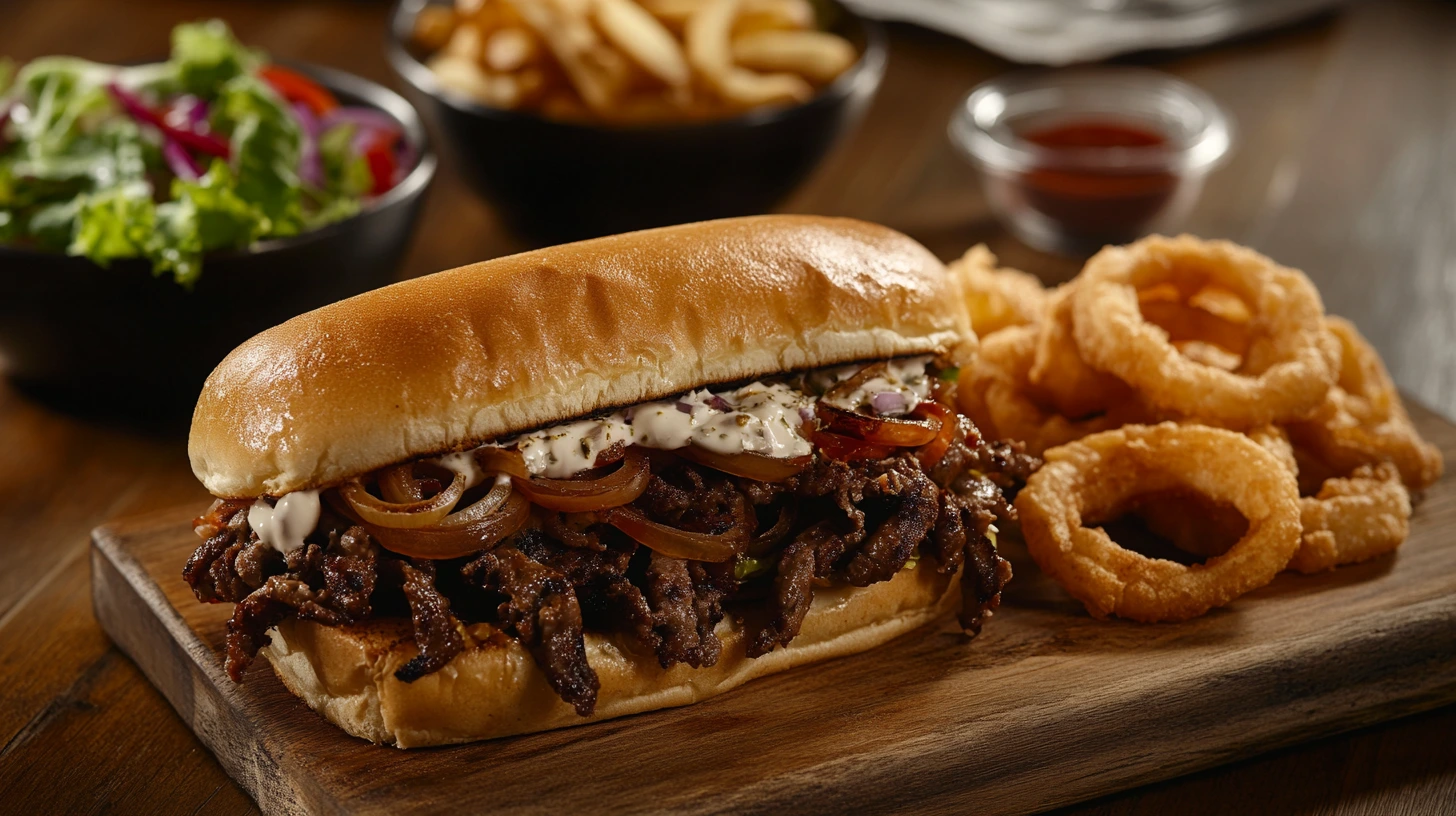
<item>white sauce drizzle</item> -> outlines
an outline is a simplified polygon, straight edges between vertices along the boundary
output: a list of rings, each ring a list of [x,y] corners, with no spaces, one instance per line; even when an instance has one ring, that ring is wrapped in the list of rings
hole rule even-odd
[[[317,525],[321,510],[318,490],[306,490],[289,493],[278,499],[275,505],[271,506],[261,497],[249,508],[247,519],[250,528],[257,533],[264,544],[286,555],[303,547],[305,538]]]
[[[716,395],[707,390],[694,391],[675,400],[644,403],[601,418],[577,421],[536,431],[497,443],[504,447],[517,446],[530,472],[537,477],[566,478],[593,467],[599,454],[616,443],[671,450],[694,444],[721,455],[751,452],[783,459],[810,454],[813,448],[800,430],[804,420],[800,409],[811,409],[817,398],[782,383],[755,383]],[[830,403],[850,411],[874,404],[876,395],[887,393],[899,395],[890,409],[880,412],[889,417],[908,413],[929,396],[932,381],[926,370],[930,355],[887,362],[884,374],[870,379],[849,394]],[[863,363],[815,372],[810,378],[811,387],[826,389],[862,370]]]
[[[904,402],[879,413],[886,416],[898,416],[907,414],[928,397],[931,387],[931,378],[926,372],[926,367],[931,358],[927,356],[887,361],[884,374],[868,379],[848,394],[835,399],[825,400],[830,404],[843,409],[853,411],[864,405],[874,405],[876,396],[883,394],[897,394]],[[855,365],[815,373],[820,375],[834,378],[825,389],[852,376],[865,366]]]
[[[466,489],[481,483],[485,478],[485,474],[478,465],[473,451],[461,451],[437,457],[429,461],[456,474],[463,473],[466,477]]]

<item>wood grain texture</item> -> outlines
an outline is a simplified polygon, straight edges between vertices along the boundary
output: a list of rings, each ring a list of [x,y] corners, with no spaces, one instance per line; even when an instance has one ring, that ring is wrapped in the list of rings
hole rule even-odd
[[[1136,55],[1119,61],[1171,71],[1205,88],[1236,114],[1243,139],[1229,163],[1211,177],[1187,228],[1251,244],[1316,276],[1332,308],[1354,319],[1387,357],[1398,380],[1447,415],[1456,415],[1450,291],[1453,264],[1451,191],[1456,189],[1451,56],[1456,30],[1451,0],[1380,0],[1284,30],[1189,52]],[[0,682],[0,801],[17,812],[256,813],[256,807],[133,664],[110,646],[88,610],[86,531],[110,518],[183,503],[204,507],[207,500],[187,469],[182,433],[140,433],[46,410],[0,385]],[[864,125],[836,151],[784,210],[860,216],[902,229],[948,258],[983,240],[1007,261],[1055,282],[1072,276],[1081,261],[1043,255],[1019,244],[993,222],[972,172],[944,139],[945,116],[970,86],[1015,67],[948,37],[907,26],[891,26],[889,72]],[[1084,816],[1147,814],[1373,814],[1450,812],[1456,797],[1456,706],[1082,804],[1066,811]],[[385,0],[295,0],[285,3],[224,0],[6,0],[0,53],[21,60],[59,52],[112,61],[147,59],[166,52],[169,29],[180,20],[222,15],[244,38],[282,58],[320,61],[396,87],[379,47],[388,10]],[[448,165],[443,166],[401,273],[411,277],[523,249]]]
[[[1315,576],[1286,575],[1226,609],[1183,624],[1156,626],[1094,621],[1022,556],[1004,607],[977,640],[968,643],[947,620],[865,654],[770,677],[697,705],[571,729],[439,750],[409,752],[367,744],[331,726],[290,695],[261,661],[240,686],[222,671],[224,625],[231,607],[199,605],[180,578],[180,567],[195,546],[189,507],[103,527],[94,535],[93,587],[97,618],[267,813],[477,810],[528,812],[586,803],[614,811],[669,809],[703,813],[860,808],[1023,814],[1190,772],[1256,752],[1456,701],[1456,478],[1432,487],[1398,556]],[[1421,430],[1448,453],[1456,451],[1456,427],[1422,412]],[[482,787],[470,769],[491,767],[492,784]]]

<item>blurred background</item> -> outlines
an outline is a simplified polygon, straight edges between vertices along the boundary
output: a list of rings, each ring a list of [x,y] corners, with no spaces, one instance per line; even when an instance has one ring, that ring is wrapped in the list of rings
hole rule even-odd
[[[1453,331],[1448,284],[1433,277],[1450,259],[1431,252],[1450,241],[1450,117],[1456,9],[1436,0],[1357,3],[1184,0],[991,0],[819,3],[813,25],[845,35],[856,63],[814,83],[809,96],[729,109],[688,103],[665,116],[621,101],[641,91],[640,81],[602,109],[520,99],[494,105],[429,72],[444,52],[463,53],[491,74],[484,45],[492,30],[483,20],[500,0],[461,0],[447,32],[418,36],[420,2],[226,2],[11,0],[0,50],[18,65],[44,55],[67,54],[112,64],[164,59],[176,23],[217,17],[227,22],[240,41],[283,63],[328,66],[401,92],[422,112],[443,160],[394,276],[420,275],[560,240],[647,224],[769,209],[851,216],[887,224],[918,238],[947,260],[984,241],[1002,261],[1054,282],[1070,277],[1099,239],[1125,240],[1154,228],[1235,239],[1307,271],[1322,288],[1330,311],[1353,316],[1385,356],[1401,385],[1449,413],[1456,405],[1456,377],[1437,345]],[[1045,67],[1091,64],[1157,71],[1203,97],[1227,126],[1224,144],[1196,173],[1202,186],[1179,199],[1172,218],[1132,221],[1125,231],[1061,247],[1018,228],[986,167],[953,121],[971,119],[962,100],[979,83],[1037,70],[1055,90],[1067,73]],[[1116,88],[1109,110],[1121,114],[1167,89]],[[1404,298],[1396,309],[1391,275],[1436,297]],[[570,92],[579,77],[554,62],[557,81]],[[474,45],[450,40],[472,24],[480,27]]]

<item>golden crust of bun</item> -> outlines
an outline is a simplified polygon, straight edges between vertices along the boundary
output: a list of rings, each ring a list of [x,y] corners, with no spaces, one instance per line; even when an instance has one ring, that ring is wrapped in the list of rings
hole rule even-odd
[[[188,449],[194,473],[214,495],[238,499],[326,486],[393,463],[458,449],[607,408],[656,399],[705,385],[859,360],[925,353],[957,355],[975,339],[955,284],[936,257],[912,239],[887,228],[853,220],[802,216],[759,216],[644,231],[528,252],[392,285],[305,314],[254,337],[232,352],[208,378],[195,409]]]
[[[726,619],[716,628],[725,648],[716,666],[694,669],[683,664],[663,671],[654,656],[623,639],[595,634],[586,636],[588,661],[602,683],[594,716],[585,719],[559,699],[522,645],[482,624],[467,627],[475,643],[443,669],[408,684],[395,679],[394,672],[417,653],[406,620],[396,619],[336,628],[290,619],[271,632],[273,642],[262,650],[283,684],[321,715],[354,736],[407,748],[457,743],[548,730],[697,702],[760,677],[804,664],[865,651],[932,621],[959,603],[959,583],[927,566],[902,571],[893,580],[863,588],[837,586],[818,590],[800,633],[790,645],[755,659],[745,656],[745,633],[739,624]]]

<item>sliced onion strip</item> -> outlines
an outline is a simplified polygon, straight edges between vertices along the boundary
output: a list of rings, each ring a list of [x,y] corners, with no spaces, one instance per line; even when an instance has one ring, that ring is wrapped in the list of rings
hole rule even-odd
[[[916,452],[916,457],[924,467],[929,468],[940,462],[944,457],[953,441],[959,423],[954,412],[945,406],[935,402],[927,401],[919,404],[914,411],[914,415],[925,417],[939,423],[939,429],[935,437]]]
[[[651,521],[637,507],[623,506],[606,510],[601,515],[602,521],[618,529],[643,545],[666,556],[690,560],[719,563],[730,561],[747,548],[750,532],[739,526],[721,534],[696,533],[671,527]]]
[[[518,494],[509,493],[494,510],[477,518],[472,511],[481,504],[489,500],[490,496],[458,515],[471,514],[471,520],[462,519],[460,523],[423,529],[405,529],[379,526],[367,523],[362,525],[385,549],[410,557],[437,560],[462,557],[491,547],[523,527],[530,515],[530,503]]]
[[[870,416],[849,411],[821,402],[818,405],[818,415],[830,431],[858,438],[871,443],[899,447],[916,447],[930,443],[941,429],[938,422],[922,422]]]
[[[777,458],[754,452],[744,452],[736,454],[722,454],[691,444],[673,451],[685,459],[732,475],[767,482],[776,482],[785,480],[804,470],[812,461],[812,455],[787,458]]]
[[[650,482],[651,474],[646,456],[639,450],[628,448],[616,470],[600,478],[575,480],[571,479],[546,479],[513,477],[515,488],[536,504],[549,510],[564,512],[586,512],[602,510],[627,504],[641,496]]]
[[[839,461],[855,461],[867,459],[884,459],[894,454],[895,448],[890,446],[871,443],[860,439],[822,430],[814,431],[812,441],[821,454],[829,458]]]
[[[339,493],[361,520],[382,527],[411,529],[434,526],[446,518],[466,491],[471,476],[464,468],[454,470],[454,477],[449,485],[431,498],[405,502],[384,501],[369,493],[360,479],[356,478],[340,486]],[[396,495],[413,495],[409,491],[418,490],[408,473],[412,464],[389,469],[380,478],[390,478],[393,484],[389,489]],[[408,489],[399,483],[402,478],[410,483]]]
[[[784,540],[792,532],[793,526],[797,519],[797,506],[791,501],[784,504],[774,525],[756,536],[749,544],[746,551],[749,556],[758,557],[770,551]]]

